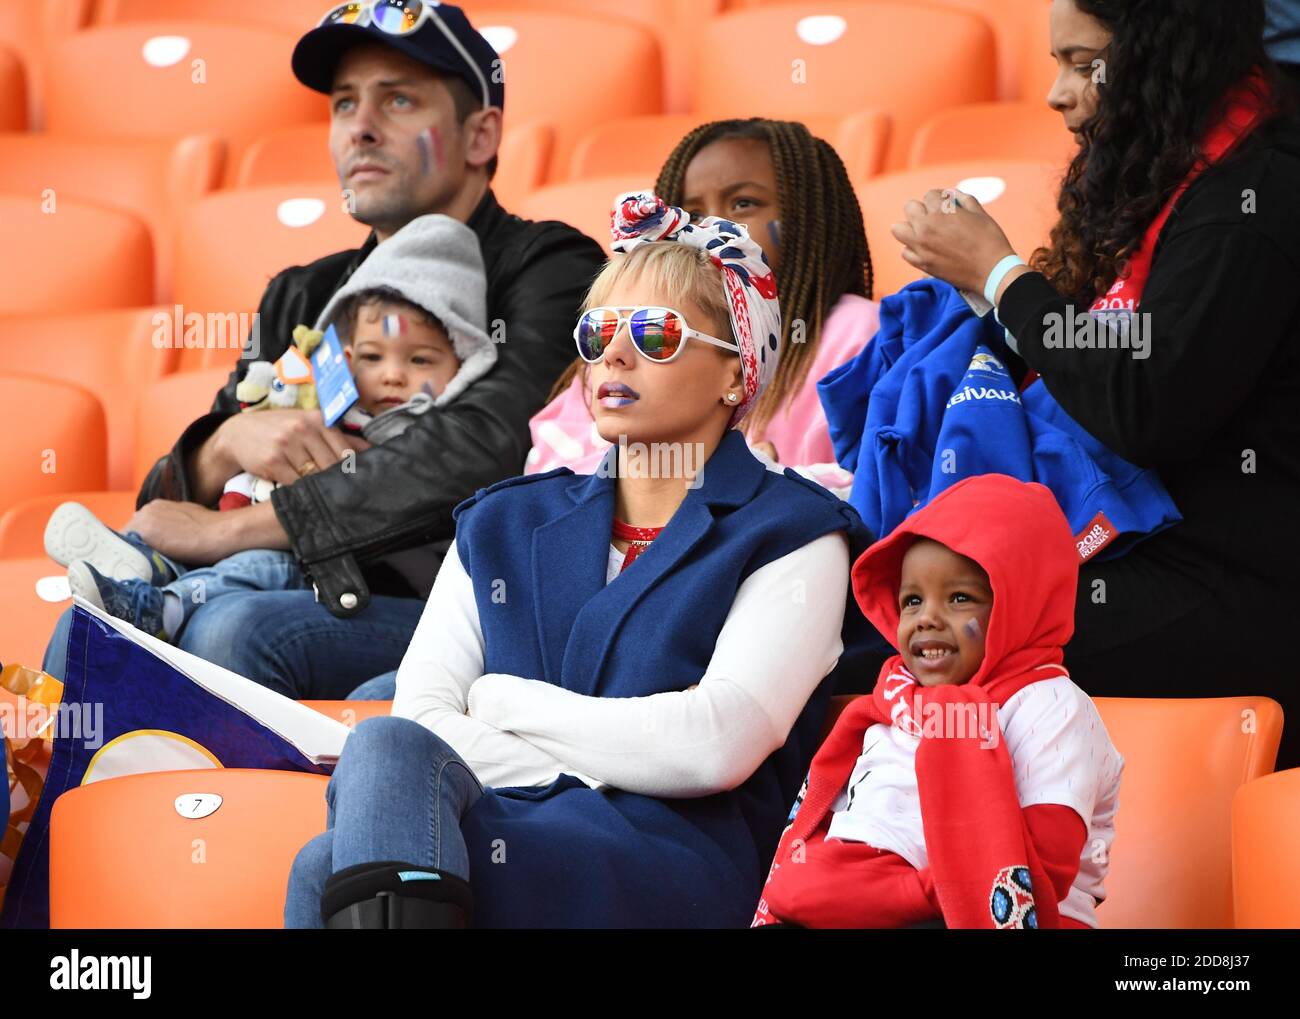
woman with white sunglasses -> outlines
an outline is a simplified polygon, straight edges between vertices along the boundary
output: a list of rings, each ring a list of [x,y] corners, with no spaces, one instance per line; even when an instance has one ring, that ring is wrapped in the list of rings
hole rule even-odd
[[[592,366],[593,416],[613,447],[594,476],[563,469],[501,482],[457,507],[457,536],[397,677],[393,717],[364,720],[346,743],[329,788],[329,829],[302,849],[290,874],[287,926],[370,927],[544,926],[551,927],[745,926],[819,736],[844,638],[850,560],[870,539],[853,509],[812,483],[755,459],[736,426],[777,368],[780,319],[772,273],[744,228],[716,218],[695,224],[651,195],[634,193],[615,206],[615,257],[596,279],[575,332],[579,352]]]

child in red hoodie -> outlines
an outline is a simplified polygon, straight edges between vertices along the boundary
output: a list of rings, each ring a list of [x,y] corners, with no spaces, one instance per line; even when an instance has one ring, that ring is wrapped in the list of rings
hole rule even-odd
[[[999,475],[982,475],[956,483],[862,555],[853,568],[853,590],[866,617],[883,633],[896,632],[900,654],[885,663],[873,693],[857,698],[845,710],[813,761],[790,826],[784,831],[753,923],[811,927],[902,927],[941,920],[948,927],[1022,928],[1095,927],[1094,905],[1102,900],[1122,763],[1089,696],[1070,681],[1061,650],[1072,635],[1078,556],[1068,524],[1047,488]]]

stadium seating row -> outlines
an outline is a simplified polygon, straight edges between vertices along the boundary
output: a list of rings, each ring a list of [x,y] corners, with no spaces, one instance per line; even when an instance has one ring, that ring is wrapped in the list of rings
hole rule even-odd
[[[1097,911],[1102,927],[1160,928],[1300,925],[1300,885],[1289,862],[1300,849],[1300,825],[1280,807],[1300,793],[1300,770],[1271,774],[1281,729],[1281,709],[1268,698],[1240,698],[1173,700],[1097,698],[1097,705],[1112,739],[1126,759],[1123,809],[1107,880],[1108,901]],[[66,793],[54,808],[51,843],[51,914],[54,927],[280,927],[288,869],[300,846],[325,828],[324,776],[284,772],[221,770],[155,773],[100,781]],[[349,725],[390,709],[389,701],[303,702]],[[201,819],[181,817],[174,805],[180,795],[217,792],[223,808]],[[175,847],[201,837],[208,849],[205,867],[193,867]],[[826,729],[851,698],[840,697],[833,703]],[[1241,739],[1242,718],[1250,716],[1256,726],[1248,739]]]

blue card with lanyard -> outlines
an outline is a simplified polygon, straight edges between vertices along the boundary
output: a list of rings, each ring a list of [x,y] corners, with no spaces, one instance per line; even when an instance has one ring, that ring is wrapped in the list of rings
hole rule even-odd
[[[326,427],[332,427],[360,397],[334,326],[330,325],[325,332],[321,342],[311,356],[315,387]]]

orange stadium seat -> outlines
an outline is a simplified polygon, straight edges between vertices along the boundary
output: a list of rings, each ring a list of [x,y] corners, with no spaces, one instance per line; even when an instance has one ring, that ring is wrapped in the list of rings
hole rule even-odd
[[[374,716],[387,716],[391,714],[392,701],[328,700],[305,700],[302,704],[352,728],[361,721]]]
[[[254,141],[246,152],[236,177],[235,187],[246,188],[279,185],[306,181],[335,184],[338,179],[329,148],[329,124],[291,126],[270,133]],[[513,205],[542,184],[550,161],[553,131],[549,126],[536,122],[516,125],[507,121],[499,150],[499,165],[491,187],[504,207],[513,211]]]
[[[3,606],[0,616],[0,662],[39,668],[59,617],[70,605],[65,569],[54,563],[41,552],[38,556],[27,558],[0,559],[0,596]]]
[[[625,174],[640,175],[655,179],[666,158],[687,133],[708,120],[694,114],[665,114],[657,116],[619,118],[594,125],[582,134],[576,145],[569,164],[568,180]],[[830,142],[845,163],[851,179],[865,179],[879,172],[883,164],[889,136],[889,119],[885,113],[869,111],[841,117],[798,117],[813,134]]]
[[[1239,803],[1250,795],[1242,785],[1273,771],[1284,719],[1279,704],[1266,697],[1247,697],[1190,699],[1097,698],[1095,703],[1114,745],[1125,759],[1110,867],[1105,883],[1107,899],[1098,909],[1098,921],[1105,928],[1224,928],[1233,926],[1233,875],[1229,829],[1234,794],[1243,787]],[[853,696],[833,697],[823,731],[823,740]],[[1288,790],[1294,804],[1300,805],[1300,784],[1292,780]],[[1300,806],[1295,806],[1290,832],[1296,833]],[[1292,871],[1295,851],[1280,857]],[[1292,834],[1292,846],[1300,851],[1300,834]]]
[[[1234,926],[1241,928],[1300,928],[1300,874],[1297,870],[1297,861],[1300,857],[1300,769],[1290,769],[1247,782],[1238,789],[1232,805],[1232,847]]]
[[[296,772],[213,768],[139,774],[99,781],[70,790],[56,801],[50,819],[50,919],[52,928],[281,928],[289,871],[300,848],[326,827],[326,776]],[[219,795],[220,807],[200,818],[181,814],[184,796],[201,793]]]
[[[26,129],[28,118],[28,101],[24,68],[16,53],[6,46],[0,45],[0,132],[20,132]]]
[[[1051,8],[1050,0],[926,0],[926,2],[964,9],[984,16],[995,32],[999,70],[999,97],[1005,100],[1014,100],[1020,98],[1038,98],[1021,96],[1024,58],[1029,49],[1027,36],[1039,28],[1039,15]],[[1048,50],[1046,31],[1036,40],[1034,52],[1040,56]]]
[[[44,194],[0,195],[0,275],[6,283],[0,290],[0,315],[77,311],[137,306],[152,303],[154,282],[152,246],[147,226],[135,217],[122,212],[82,204],[54,193]]]
[[[957,187],[976,196],[1005,232],[1014,248],[1027,260],[1036,247],[1046,243],[1056,219],[1056,198],[1063,166],[1028,161],[981,160],[959,163],[947,163],[881,176],[856,184],[872,257],[877,298],[887,296],[925,275],[902,259],[900,246],[890,232],[891,225],[904,219],[903,208],[908,199],[922,199],[927,190]]]
[[[139,390],[173,371],[180,351],[166,344],[172,330],[161,325],[175,313],[173,308],[150,308],[62,315],[0,317],[0,371],[22,373],[78,385],[95,394],[104,409],[108,431],[107,486],[123,490],[132,486],[135,437],[135,406]]]
[[[89,21],[93,0],[62,0],[46,3],[34,3],[29,0],[0,0],[0,44],[8,47],[23,64],[28,114],[25,119],[32,130],[39,130],[44,124],[43,98],[49,47],[59,39],[74,32]]]
[[[162,21],[179,16],[193,20],[258,24],[303,34],[318,23],[327,11],[338,5],[329,0],[206,0],[123,0],[98,0],[93,21],[97,25],[116,25],[146,21]]]
[[[544,13],[534,10],[491,10],[474,21],[501,57],[506,90],[506,114],[513,124],[541,122],[555,129],[555,144],[549,175],[562,174],[578,137],[588,126],[610,118],[662,112],[662,78],[659,47],[652,32],[632,22],[597,19],[548,10]],[[577,73],[577,67],[591,66],[591,74]]]
[[[997,70],[993,31],[983,18],[966,10],[881,1],[834,4],[833,13],[801,4],[767,6],[720,15],[701,25],[701,53],[734,54],[736,58],[701,61],[697,71],[694,111],[708,117],[762,115],[791,119],[814,115],[840,115],[870,108],[888,111],[894,129],[885,166],[893,168],[904,166],[916,127],[926,116],[953,105],[997,98]]]
[[[168,376],[141,390],[136,406],[136,423],[133,486],[138,487],[158,459],[168,452],[188,425],[209,411],[218,392],[228,380],[229,372],[226,368],[212,368],[200,371],[188,371]]]
[[[51,72],[47,94],[47,131],[80,137],[163,138],[214,131],[228,143],[231,177],[248,143],[274,127],[328,119],[327,99],[297,83],[290,70],[290,57],[297,34],[260,26],[170,19],[90,29],[64,38],[50,49]]]
[[[610,247],[610,218],[614,200],[619,194],[634,190],[653,189],[654,173],[639,177],[631,175],[593,178],[566,184],[551,185],[540,189],[526,199],[513,211],[524,218],[536,220],[556,220],[567,223],[598,242],[608,251]]]
[[[13,505],[0,518],[0,560],[18,558],[36,558],[44,554],[44,532],[50,515],[62,502],[73,501],[82,504],[106,524],[115,529],[121,530],[135,512],[136,491],[87,491],[38,496]]]
[[[1284,717],[1278,703],[1265,697],[1162,699],[1098,697],[1095,702],[1114,744],[1125,759],[1110,870],[1106,880],[1107,899],[1097,910],[1100,925],[1107,928],[1227,928],[1234,925],[1230,827],[1234,794],[1243,783],[1273,772]]]
[[[23,374],[7,372],[0,374],[0,463],[4,464],[5,482],[0,492],[0,512],[29,497],[106,488],[106,430],[104,410],[93,394],[79,386]]]
[[[685,112],[690,110],[692,79],[696,55],[694,31],[700,20],[718,12],[722,6],[721,0],[466,0],[462,5],[476,27],[489,26],[498,20],[497,10],[506,9],[546,12],[567,12],[605,20],[634,22],[651,31],[656,37],[662,60],[664,91],[664,111],[669,112]]]
[[[908,165],[914,168],[940,163],[985,159],[1033,160],[1064,165],[1077,153],[1078,145],[1058,114],[1041,101],[971,104],[952,108],[932,115],[916,130]]]
[[[345,200],[337,183],[292,185],[219,192],[197,201],[185,215],[178,237],[174,296],[187,311],[231,313],[256,310],[268,280],[286,267],[304,264],[331,253],[361,246],[370,231],[345,212]]]
[[[1050,21],[1051,3],[1036,4],[1030,4],[1021,41],[1020,80],[1019,98],[1023,101],[1034,102],[1044,102],[1056,79],[1059,67],[1051,54]]]
[[[154,292],[158,301],[170,300],[173,245],[177,217],[188,204],[219,186],[224,159],[224,145],[215,135],[187,137],[169,140],[88,140],[36,134],[0,136],[0,192],[40,196],[47,187],[60,196],[133,214],[150,228],[155,260]]]

